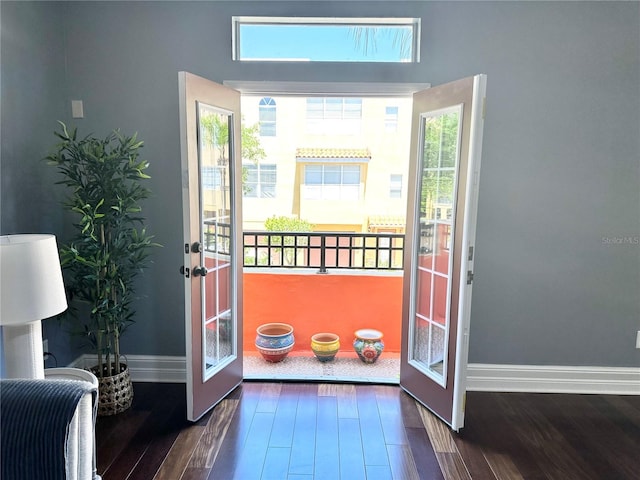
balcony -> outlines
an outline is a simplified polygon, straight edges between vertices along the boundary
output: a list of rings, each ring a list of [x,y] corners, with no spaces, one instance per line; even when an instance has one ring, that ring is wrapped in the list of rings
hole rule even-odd
[[[391,233],[364,234],[360,233],[285,232],[247,231],[244,235],[244,326],[245,378],[268,378],[314,378],[352,380],[354,376],[331,372],[314,363],[310,343],[311,336],[316,333],[328,332],[340,335],[342,347],[335,365],[357,359],[351,348],[354,332],[364,328],[380,330],[384,333],[385,358],[397,360],[401,351],[401,318],[403,282],[404,235]],[[440,272],[431,288],[428,270],[418,271],[419,281],[432,292],[418,303],[417,309],[427,309],[423,315],[432,315],[432,324],[444,329],[446,314],[447,280],[442,274],[448,270],[451,235],[450,221],[438,221],[421,223],[417,263]],[[303,359],[312,365],[312,373],[274,375],[283,365],[269,365],[267,374],[251,371],[252,364],[266,369],[264,363],[252,361],[258,353],[254,346],[255,330],[259,325],[274,322],[293,324],[297,344],[283,364],[291,363],[291,359]],[[212,223],[205,234],[205,249],[228,264],[229,252],[229,226]],[[378,381],[379,374],[369,369],[359,379]],[[220,286],[226,292],[230,276],[226,275]],[[363,367],[357,361],[350,366]],[[213,299],[209,307],[215,312]],[[398,376],[394,371],[392,378],[396,381]],[[427,344],[418,337],[417,343]],[[207,298],[217,299],[216,294]]]
[[[244,269],[242,278],[244,294],[243,313],[244,328],[243,345],[246,378],[352,380],[398,383],[399,377],[403,275],[404,235],[391,233],[289,232],[244,231],[243,236]],[[257,326],[271,322],[289,323],[294,327],[295,346],[282,363],[268,364],[260,356],[254,344]],[[352,348],[355,330],[369,328],[383,332],[385,347],[382,355],[374,365],[362,363]],[[322,363],[316,360],[310,346],[311,335],[328,331],[340,335],[341,349],[333,362]],[[212,222],[206,224],[204,250],[226,257],[229,253],[229,225]]]
[[[399,378],[399,360],[401,337],[401,325],[404,234],[386,234],[244,231],[244,326],[245,378],[299,379],[328,378],[336,380],[361,380],[397,383]],[[293,350],[282,363],[269,364],[260,357],[254,345],[257,326],[270,322],[283,322],[293,325],[296,342]],[[355,331],[362,328],[372,328],[383,332],[385,347],[383,354],[374,365],[365,364],[358,359],[352,347]],[[320,332],[330,332],[338,334],[341,340],[341,349],[333,362],[322,363],[316,360],[310,348],[311,335]],[[207,238],[217,238],[212,230]],[[207,248],[216,247],[208,241]],[[225,241],[218,236],[218,242]]]

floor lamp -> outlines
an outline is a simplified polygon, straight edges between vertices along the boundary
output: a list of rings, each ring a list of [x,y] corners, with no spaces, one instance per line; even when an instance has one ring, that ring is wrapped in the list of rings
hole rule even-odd
[[[66,310],[67,304],[55,235],[32,234],[0,236],[0,322],[3,332],[3,352],[5,364],[5,376],[9,378],[44,378],[44,356],[42,338],[41,320],[58,314]]]

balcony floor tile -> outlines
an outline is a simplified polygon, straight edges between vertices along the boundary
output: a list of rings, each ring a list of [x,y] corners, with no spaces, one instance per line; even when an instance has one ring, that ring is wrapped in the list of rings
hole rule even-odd
[[[366,364],[354,355],[339,353],[333,361],[323,363],[317,360],[312,353],[292,352],[282,361],[278,363],[268,363],[256,352],[244,352],[244,378],[248,380],[287,380],[357,382],[395,384],[399,384],[400,368],[400,359],[398,354],[384,352],[374,364]]]

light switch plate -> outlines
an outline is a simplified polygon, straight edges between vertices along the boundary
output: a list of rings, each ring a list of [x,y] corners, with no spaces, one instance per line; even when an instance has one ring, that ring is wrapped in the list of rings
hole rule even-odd
[[[81,100],[71,100],[72,118],[84,118],[83,105],[83,101]]]

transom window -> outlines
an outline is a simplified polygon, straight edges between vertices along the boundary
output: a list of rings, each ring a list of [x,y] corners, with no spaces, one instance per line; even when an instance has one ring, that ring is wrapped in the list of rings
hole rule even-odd
[[[270,97],[263,97],[259,103],[259,128],[260,136],[276,136],[276,103],[274,99]]]
[[[275,198],[276,192],[277,169],[275,164],[252,164],[243,164],[243,169],[246,173],[243,185],[243,194],[245,197],[264,198]]]
[[[317,165],[306,165],[304,172],[304,198],[312,200],[358,200],[360,189],[360,165],[315,164]]]
[[[238,16],[232,17],[233,45],[233,60],[242,61],[315,62],[319,61],[342,62],[386,62],[391,63],[406,62],[419,63],[420,18],[336,18],[314,17],[250,17]]]

